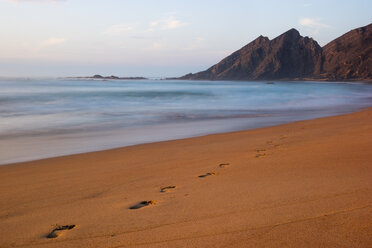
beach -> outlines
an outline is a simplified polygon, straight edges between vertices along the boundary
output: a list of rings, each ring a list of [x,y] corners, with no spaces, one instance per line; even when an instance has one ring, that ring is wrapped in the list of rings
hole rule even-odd
[[[216,247],[372,247],[372,108],[349,114],[302,121],[270,127],[139,145],[107,150],[0,166],[0,247]]]

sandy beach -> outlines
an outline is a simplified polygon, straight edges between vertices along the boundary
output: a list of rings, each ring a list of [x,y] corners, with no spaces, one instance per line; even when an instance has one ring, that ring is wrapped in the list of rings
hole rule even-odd
[[[372,108],[345,115],[298,122],[272,127],[163,142],[153,143],[103,151],[0,166],[0,247],[116,247],[333,247],[372,247]]]

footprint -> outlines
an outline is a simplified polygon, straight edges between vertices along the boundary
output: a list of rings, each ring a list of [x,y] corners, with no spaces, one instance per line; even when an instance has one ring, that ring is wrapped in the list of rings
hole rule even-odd
[[[267,149],[257,149],[256,151],[257,153],[255,157],[257,158],[261,157],[266,156],[266,152],[265,154],[266,150]]]
[[[76,227],[76,225],[65,225],[61,226],[57,225],[56,226],[47,236],[47,238],[56,238],[62,235],[66,230],[70,230]]]
[[[224,168],[230,165],[229,163],[223,163],[219,164],[220,169],[221,168]]]
[[[166,187],[162,187],[160,190],[160,192],[165,193],[163,192],[167,192],[172,189],[176,188],[176,186],[168,186]]]
[[[156,202],[151,200],[149,201],[144,201],[140,202],[135,205],[132,206],[128,209],[139,209],[150,205],[154,205],[155,203]]]
[[[260,154],[256,154],[256,158],[262,157],[267,155],[264,153],[258,153]]]
[[[209,176],[215,175],[217,174],[213,172],[209,172],[203,175],[198,176],[199,178],[203,178]]]

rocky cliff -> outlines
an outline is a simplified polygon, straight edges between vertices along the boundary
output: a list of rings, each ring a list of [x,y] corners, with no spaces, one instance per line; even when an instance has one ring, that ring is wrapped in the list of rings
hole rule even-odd
[[[357,80],[368,79],[372,79],[372,24],[361,28],[355,29],[334,40],[323,47],[322,77],[332,80],[347,80],[352,79]]]
[[[372,67],[371,63],[372,43],[372,23],[368,26],[356,29],[351,31],[331,42],[322,48],[316,41],[311,38],[301,36],[297,30],[292,29],[270,41],[267,37],[261,36],[239,50],[235,52],[207,70],[194,74],[187,74],[179,79],[210,80],[262,80],[285,79],[318,79],[341,80],[354,80],[371,79]]]

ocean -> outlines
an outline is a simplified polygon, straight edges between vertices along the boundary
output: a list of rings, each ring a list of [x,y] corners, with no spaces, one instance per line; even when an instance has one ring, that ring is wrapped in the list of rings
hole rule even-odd
[[[56,156],[79,153],[152,142],[190,137],[276,125],[289,122],[342,114],[358,110],[364,107],[372,106],[372,85],[360,83],[308,82],[254,82],[208,81],[146,80],[87,80],[65,79],[1,79],[0,84],[0,164],[12,163]]]

